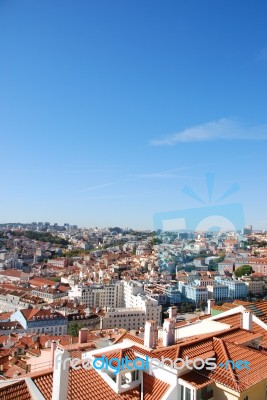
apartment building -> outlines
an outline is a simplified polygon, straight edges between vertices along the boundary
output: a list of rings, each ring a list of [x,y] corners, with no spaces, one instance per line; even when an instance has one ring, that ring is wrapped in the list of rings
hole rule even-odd
[[[208,292],[207,287],[190,284],[186,284],[182,282],[179,282],[179,290],[181,291],[183,298],[187,301],[191,301],[196,303],[202,301],[202,302],[206,302],[208,298]]]
[[[44,304],[43,300],[23,290],[17,289],[19,290],[9,290],[0,288],[0,311],[3,312],[9,312],[9,311],[13,312],[19,309],[27,308],[38,305],[40,306]]]
[[[218,263],[218,273],[219,271],[220,275],[224,275],[225,271],[227,271],[231,273],[233,273],[234,263],[232,260],[225,260],[223,261]]]
[[[36,289],[32,290],[32,294],[44,300],[45,302],[50,303],[51,303],[57,300],[68,297],[68,291],[62,291],[56,288],[51,287],[47,287],[47,288],[40,289]]]
[[[209,285],[207,286],[208,294],[209,299],[213,299],[217,301],[220,301],[228,299],[228,286],[221,284],[218,283],[214,285]]]
[[[139,322],[137,321],[127,322],[129,309],[135,309],[140,311],[139,315],[145,315],[145,320],[151,319],[155,319],[159,325],[161,322],[161,305],[159,305],[157,300],[146,295],[142,283],[135,281],[117,281],[116,283],[107,285],[98,285],[94,284],[89,286],[83,285],[77,285],[73,286],[69,293],[69,297],[73,300],[81,302],[88,307],[104,308],[108,314],[107,307],[115,311],[116,309],[115,316],[118,309],[120,316],[117,320],[121,319],[126,324],[121,326],[126,328],[134,325],[133,322]],[[108,325],[111,317],[106,314],[103,322],[103,326]],[[140,319],[140,323],[144,324],[144,320]],[[113,327],[116,326],[113,321]]]
[[[138,307],[137,302],[138,302],[137,295],[145,295],[144,287],[142,283],[141,282],[130,280],[132,281],[125,281],[123,282],[124,292],[124,298],[125,306],[130,308],[134,307]]]
[[[200,279],[196,279],[195,278],[194,283],[199,286],[203,286],[207,287],[208,286],[212,286],[214,283],[214,279],[207,277],[201,277]]]
[[[33,309],[24,309],[18,310],[11,315],[10,321],[17,321],[28,333],[32,333],[39,334],[46,333],[58,335],[63,335],[67,333],[68,319],[61,314],[52,310],[40,309],[35,308]]]
[[[124,299],[124,286],[122,281],[119,281],[113,284],[104,285],[100,284],[82,285],[76,285],[72,286],[70,290],[68,295],[71,300],[76,300],[80,303],[83,303],[87,307],[91,308],[93,307],[100,308],[109,307],[113,308],[124,307],[125,304]]]
[[[152,283],[146,284],[144,285],[144,289],[146,294],[150,297],[156,299],[160,305],[175,304],[179,304],[182,300],[181,298],[182,296],[178,288],[178,285],[176,281],[175,282],[168,284],[156,283],[150,284]]]
[[[145,288],[145,294],[149,297],[155,299],[158,303],[160,305],[166,305],[168,302],[168,298],[166,294],[161,291],[163,290],[156,289],[153,285],[149,287],[147,285]]]
[[[101,317],[100,324],[100,329],[115,328],[113,327],[119,328],[123,328],[127,330],[137,330],[141,327],[144,327],[146,320],[146,310],[138,308],[119,308],[115,309],[108,309],[105,311],[105,315]]]
[[[176,304],[181,302],[182,298],[182,296],[177,286],[167,285],[166,284],[165,290],[164,290],[168,300],[169,305],[170,304]]]
[[[50,259],[46,262],[49,264],[57,267],[64,268],[68,267],[68,260],[69,259],[61,257],[63,258],[60,258]]]
[[[253,268],[254,272],[261,273],[267,275],[267,258],[263,258],[251,257],[247,258],[239,257],[233,260],[229,260],[227,259],[222,262],[218,263],[218,271],[223,275],[226,270],[232,273],[233,271],[233,266],[235,266],[235,270],[236,269],[243,265],[249,265]]]
[[[228,296],[230,299],[234,299],[243,298],[247,297],[248,291],[248,287],[245,283],[241,281],[223,277],[217,276],[216,278],[215,276],[215,281],[224,285],[228,287]]]
[[[262,280],[257,280],[253,279],[250,277],[242,277],[242,282],[244,282],[248,289],[248,294],[249,292],[254,295],[260,294],[263,294],[265,290],[265,282]]]
[[[16,282],[27,283],[29,279],[29,274],[23,272],[19,270],[11,269],[8,269],[0,271],[0,281],[7,281]]]

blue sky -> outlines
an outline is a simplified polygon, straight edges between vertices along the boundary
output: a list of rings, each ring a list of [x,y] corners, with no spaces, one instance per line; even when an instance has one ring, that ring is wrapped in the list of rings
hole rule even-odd
[[[166,1],[65,1],[1,0],[0,5],[0,72],[1,194],[0,198],[1,222],[51,221],[76,223],[81,226],[118,226],[140,228],[153,228],[154,213],[198,207],[204,205],[182,192],[186,185],[203,198],[206,205],[210,205],[206,189],[205,174],[215,174],[214,199],[220,197],[232,184],[237,183],[240,189],[225,200],[224,204],[240,203],[244,209],[245,221],[260,229],[267,228],[266,202],[267,98],[267,31],[266,22],[267,6],[265,1]]]

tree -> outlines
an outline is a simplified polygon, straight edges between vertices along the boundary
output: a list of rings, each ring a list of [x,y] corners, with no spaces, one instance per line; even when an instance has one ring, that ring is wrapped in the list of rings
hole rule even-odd
[[[189,313],[194,311],[195,307],[193,303],[188,303],[184,302],[179,305],[180,311],[182,313]]]
[[[61,278],[59,277],[51,277],[50,279],[55,282],[61,282]]]
[[[253,271],[251,266],[249,265],[244,265],[240,266],[240,267],[236,269],[234,273],[236,277],[240,277],[246,275],[250,275]]]
[[[68,334],[74,337],[78,337],[79,333],[79,330],[85,325],[81,324],[79,324],[75,321],[71,321],[73,322],[70,322],[68,329]]]
[[[153,237],[151,241],[151,245],[157,245],[162,244],[162,240],[161,239],[157,237]]]

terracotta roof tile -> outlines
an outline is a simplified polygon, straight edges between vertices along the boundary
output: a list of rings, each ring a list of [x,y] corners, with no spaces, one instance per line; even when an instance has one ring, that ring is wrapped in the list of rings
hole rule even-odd
[[[134,335],[128,332],[125,332],[124,334],[119,337],[115,342],[114,340],[114,344],[116,343],[120,343],[125,339],[130,339],[130,340],[139,344],[144,344],[144,338],[139,336]]]
[[[6,371],[5,376],[6,378],[21,377],[25,375],[26,375],[26,370],[22,368],[18,365],[13,365]]]
[[[207,377],[226,386],[238,391],[241,392],[267,378],[267,356],[261,352],[247,347],[241,346],[218,339],[214,339],[214,346],[217,356],[217,365],[216,369],[207,373]],[[228,360],[232,360],[235,362],[239,360],[245,360],[250,363],[249,370],[245,368],[238,370],[237,368],[233,368],[229,362],[228,368],[220,366],[220,363],[224,363]]]
[[[216,318],[216,321],[228,324],[233,327],[241,327],[242,325],[242,315],[240,312],[232,315],[219,317],[220,318]],[[263,340],[267,341],[267,331],[262,327],[256,323],[254,322],[252,322],[252,329],[253,333],[262,336]]]
[[[82,368],[78,370],[70,369],[68,392],[68,400],[98,400],[102,398],[116,400],[122,399],[123,400],[140,400],[140,387],[132,389],[120,394],[115,393],[112,388],[108,385],[94,369],[88,370]],[[44,374],[32,379],[45,398],[47,400],[52,400],[52,392],[53,374],[51,371],[50,373]]]
[[[192,386],[193,386],[197,389],[200,389],[205,387],[208,385],[213,383],[214,382],[207,377],[202,375],[201,375],[194,370],[181,376],[181,380],[182,379],[187,382]]]
[[[23,379],[22,381],[17,382],[12,384],[8,386],[0,387],[0,396],[1,400],[31,400],[32,398],[26,383]]]
[[[136,356],[134,352],[134,346],[130,347],[132,348],[118,349],[112,351],[108,351],[104,353],[97,353],[96,356],[98,358],[103,356],[109,360],[113,359],[111,358],[116,358],[119,360],[121,360],[127,356],[128,360],[132,360],[136,359]],[[114,362],[111,364],[115,366],[118,363]]]
[[[160,400],[169,388],[170,386],[169,384],[158,379],[144,372],[144,378],[143,376],[144,382],[144,395],[143,399],[146,400]]]
[[[38,374],[37,376],[33,377],[32,378],[33,381],[41,393],[42,393],[46,400],[50,400],[52,399],[52,395],[53,375],[53,371],[50,371],[50,372]]]

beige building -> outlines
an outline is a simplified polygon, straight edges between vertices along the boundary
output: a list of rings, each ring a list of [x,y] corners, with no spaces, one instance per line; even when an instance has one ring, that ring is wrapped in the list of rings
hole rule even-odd
[[[139,308],[119,308],[117,309],[109,309],[105,311],[105,315],[101,317],[100,324],[100,328],[104,329],[116,327],[121,328],[128,330],[137,330],[141,327],[144,327],[146,319],[146,311]]]
[[[254,280],[248,277],[242,277],[242,281],[246,284],[248,288],[248,292],[250,292],[255,295],[264,293],[265,287],[265,282],[262,280]]]

